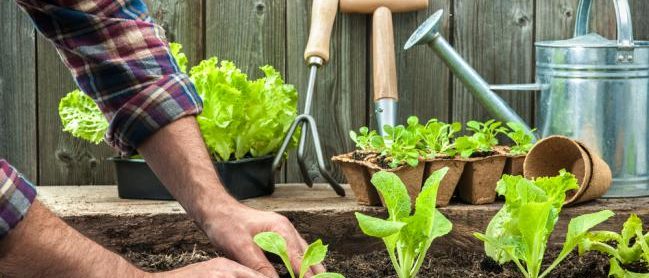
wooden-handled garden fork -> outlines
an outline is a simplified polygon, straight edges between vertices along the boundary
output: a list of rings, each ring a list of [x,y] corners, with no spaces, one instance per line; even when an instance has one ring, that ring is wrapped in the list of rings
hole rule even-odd
[[[308,169],[305,163],[305,154],[307,135],[311,134],[314,145],[319,172],[327,181],[336,193],[340,196],[345,196],[345,191],[340,185],[331,175],[325,164],[324,156],[322,151],[315,119],[311,115],[311,109],[315,87],[316,78],[318,69],[327,63],[329,59],[329,47],[332,30],[338,7],[338,0],[313,0],[312,13],[312,18],[309,38],[304,56],[307,65],[310,69],[307,91],[304,109],[303,113],[297,117],[289,129],[277,154],[273,163],[273,170],[278,171],[281,167],[283,157],[298,126],[301,126],[301,134],[297,150],[297,155],[299,167],[306,184],[311,188],[313,185],[313,181],[308,173]]]

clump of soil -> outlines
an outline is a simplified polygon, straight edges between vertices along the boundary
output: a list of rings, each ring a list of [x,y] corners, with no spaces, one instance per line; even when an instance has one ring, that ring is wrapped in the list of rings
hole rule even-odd
[[[429,254],[422,266],[419,277],[447,277],[516,278],[521,277],[514,264],[499,265],[482,253],[457,250]],[[396,274],[385,251],[380,251],[350,256],[338,253],[334,251],[326,258],[325,265],[329,271],[342,273],[349,278],[397,278]],[[179,250],[174,250],[161,254],[127,251],[125,257],[142,268],[149,271],[164,271],[179,268],[192,263],[201,262],[219,256],[217,252],[198,250],[185,251]],[[592,251],[580,257],[574,252],[548,276],[558,278],[606,278],[609,267],[609,257]],[[544,269],[549,265],[560,250],[556,250],[544,259]],[[633,265],[631,270],[643,273],[649,272],[647,268],[642,265]],[[279,263],[275,263],[275,267],[283,277],[288,277],[285,268]]]

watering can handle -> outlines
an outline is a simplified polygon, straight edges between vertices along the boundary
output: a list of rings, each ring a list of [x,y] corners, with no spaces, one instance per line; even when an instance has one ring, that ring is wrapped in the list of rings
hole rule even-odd
[[[634,48],[633,30],[630,7],[627,0],[613,0],[615,5],[617,24],[617,33],[618,47],[622,50],[630,50]],[[577,14],[575,31],[574,36],[576,37],[586,35],[589,31],[590,12],[592,5],[592,0],[581,0],[578,7]]]

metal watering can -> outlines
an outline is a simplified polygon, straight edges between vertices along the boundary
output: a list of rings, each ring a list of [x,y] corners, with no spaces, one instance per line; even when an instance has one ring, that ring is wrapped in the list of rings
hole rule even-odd
[[[627,0],[614,0],[617,17],[617,40],[608,40],[595,33],[588,34],[591,0],[580,0],[574,37],[569,40],[536,42],[536,84],[530,84],[490,86],[448,43],[439,32],[443,11],[436,12],[416,30],[406,44],[405,49],[422,44],[428,44],[451,70],[494,117],[502,121],[524,122],[493,90],[508,90],[539,91],[536,124],[540,136],[562,135],[577,139],[592,147],[610,166],[614,178],[613,185],[605,197],[628,197],[649,196],[649,121],[647,109],[649,109],[649,41],[634,41],[630,9]]]

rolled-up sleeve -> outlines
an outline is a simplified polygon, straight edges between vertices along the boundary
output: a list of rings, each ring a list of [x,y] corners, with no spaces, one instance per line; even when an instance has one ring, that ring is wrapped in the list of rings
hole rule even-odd
[[[0,159],[0,239],[2,238],[23,219],[30,207],[36,196],[36,188],[28,181],[14,168],[5,161]]]
[[[154,23],[148,15],[146,5],[140,0],[16,0],[19,5],[32,19],[38,30],[53,43],[62,59],[71,72],[79,87],[96,102],[110,123],[109,129],[106,135],[106,141],[126,155],[133,153],[135,149],[157,130],[174,121],[185,116],[196,115],[201,112],[202,104],[194,86],[187,75],[181,72],[171,54],[162,28]]]

